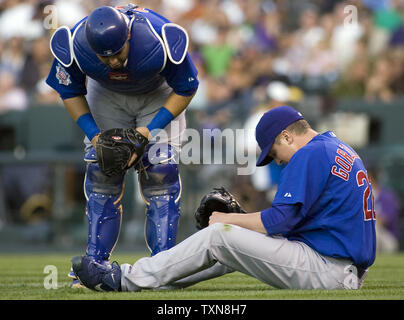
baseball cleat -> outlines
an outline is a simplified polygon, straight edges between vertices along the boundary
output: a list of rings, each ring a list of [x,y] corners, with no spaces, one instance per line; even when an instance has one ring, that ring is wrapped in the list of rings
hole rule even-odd
[[[69,288],[74,289],[80,289],[87,288],[82,284],[81,284],[80,280],[76,279],[75,279],[70,283]]]
[[[72,269],[76,276],[84,286],[90,289],[97,291],[121,291],[121,271],[120,267],[115,260],[112,264],[106,265],[101,264],[93,260],[86,256],[76,256],[72,258]]]
[[[74,280],[78,279],[77,278],[77,277],[74,272],[72,268],[71,270],[67,275],[68,277]]]
[[[77,277],[73,270],[71,270],[67,275],[68,277],[72,279],[72,281],[69,286],[70,288],[74,289],[87,288],[83,285],[82,285],[80,281]]]

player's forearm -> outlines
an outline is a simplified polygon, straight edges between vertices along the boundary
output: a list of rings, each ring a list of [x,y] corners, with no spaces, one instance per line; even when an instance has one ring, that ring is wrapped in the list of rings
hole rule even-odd
[[[88,104],[86,98],[83,96],[79,96],[75,97],[63,100],[64,105],[66,109],[70,115],[74,120],[75,122],[81,116],[85,114],[90,112]]]
[[[244,228],[265,234],[267,234],[266,230],[262,222],[260,212],[244,214],[235,213],[233,214],[229,214],[217,212],[213,212],[210,218],[209,224],[217,223],[217,222],[237,225]]]
[[[182,111],[184,111],[191,101],[194,96],[196,92],[196,91],[190,96],[182,96],[177,94],[173,92],[170,94],[166,101],[165,106],[166,109],[171,112],[175,119]]]
[[[172,92],[167,99],[165,104],[154,117],[150,123],[145,127],[137,128],[140,133],[149,138],[157,133],[159,130],[164,128],[183,111],[189,104],[196,92],[195,92],[190,96],[182,96]]]
[[[83,131],[92,143],[96,143],[94,139],[100,131],[91,114],[86,98],[83,96],[77,96],[77,97],[66,99],[63,101],[66,109],[70,115],[76,122],[77,124]]]

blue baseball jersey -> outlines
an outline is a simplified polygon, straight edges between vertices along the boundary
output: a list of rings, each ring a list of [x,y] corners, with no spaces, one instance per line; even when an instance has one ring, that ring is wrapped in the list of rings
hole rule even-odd
[[[294,154],[286,167],[282,171],[280,183],[271,208],[261,212],[261,218],[268,234],[281,234],[290,240],[302,241],[321,254],[332,257],[351,259],[356,265],[366,268],[375,261],[376,245],[374,201],[371,187],[364,164],[355,151],[336,137],[334,133],[329,131],[313,138],[309,143]]]
[[[184,96],[192,95],[197,89],[199,83],[197,77],[198,72],[187,52],[181,63],[173,63],[169,55],[167,44],[162,35],[162,27],[171,21],[149,9],[136,8],[123,12],[128,18],[131,36],[129,43],[129,53],[126,65],[122,69],[116,70],[102,63],[90,46],[85,35],[85,25],[86,17],[77,23],[71,31],[72,37],[70,45],[75,62],[68,66],[64,66],[55,58],[46,82],[59,93],[63,100],[69,98],[86,94],[86,75],[98,82],[104,87],[116,92],[128,95],[142,94],[153,91],[161,85],[165,80],[175,93]]]

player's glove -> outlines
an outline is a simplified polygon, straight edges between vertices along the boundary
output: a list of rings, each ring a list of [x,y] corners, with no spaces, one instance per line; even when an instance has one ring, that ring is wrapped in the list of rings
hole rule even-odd
[[[110,176],[120,174],[129,168],[129,161],[135,153],[137,156],[136,160],[131,166],[135,165],[140,162],[143,154],[148,143],[148,139],[135,129],[131,128],[129,129],[116,128],[104,131],[100,134],[95,147],[96,150],[98,163],[101,170],[105,175]]]
[[[215,188],[210,192],[203,197],[198,208],[195,213],[196,225],[197,229],[203,229],[209,225],[209,218],[214,210],[215,211],[230,213],[247,213],[241,206],[231,193],[223,187],[220,188]]]

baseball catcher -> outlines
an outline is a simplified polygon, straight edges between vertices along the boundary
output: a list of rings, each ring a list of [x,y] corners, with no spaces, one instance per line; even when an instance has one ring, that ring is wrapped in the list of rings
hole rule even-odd
[[[130,4],[118,7],[104,6],[96,8],[73,27],[62,26],[54,32],[50,41],[50,49],[55,58],[45,83],[58,92],[67,111],[84,133],[86,171],[84,181],[84,191],[86,199],[86,215],[88,219],[88,237],[86,256],[92,261],[109,266],[111,254],[118,240],[122,221],[123,208],[121,202],[124,191],[124,178],[128,168],[135,166],[139,180],[139,189],[146,204],[145,240],[152,256],[175,245],[180,215],[181,181],[176,160],[181,150],[182,137],[186,127],[185,111],[196,92],[199,84],[197,70],[188,52],[189,37],[185,29],[150,9]],[[71,287],[77,287],[79,283],[74,273],[69,273],[73,280]]]
[[[213,188],[213,190],[204,196],[201,201],[200,204],[195,213],[196,225],[197,229],[203,229],[209,225],[209,219],[212,214],[212,212],[217,211],[227,213],[246,213],[239,203],[231,193],[223,187],[218,188]]]

